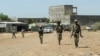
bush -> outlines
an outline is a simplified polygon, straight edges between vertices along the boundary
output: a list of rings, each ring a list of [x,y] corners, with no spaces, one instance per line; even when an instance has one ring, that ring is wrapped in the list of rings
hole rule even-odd
[[[100,22],[96,22],[98,23],[95,23],[93,28],[95,29],[93,30],[100,30]]]

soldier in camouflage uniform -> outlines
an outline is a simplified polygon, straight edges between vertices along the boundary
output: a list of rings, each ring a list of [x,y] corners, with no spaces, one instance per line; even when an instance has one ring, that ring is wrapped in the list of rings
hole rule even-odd
[[[62,22],[58,21],[56,29],[56,31],[58,35],[58,42],[60,46],[60,40],[61,42],[62,38],[63,27],[60,23]]]
[[[12,29],[12,39],[17,37],[16,36],[16,34],[15,36],[16,32],[15,29]]]
[[[38,33],[39,33],[40,42],[42,45],[43,41],[43,30],[42,25],[39,29]]]
[[[24,39],[24,34],[25,30],[23,29],[21,30],[22,36]]]
[[[71,37],[74,36],[75,47],[77,48],[78,46],[79,38],[79,34],[81,38],[82,37],[83,38],[81,31],[81,29],[80,25],[79,25],[77,20],[75,18],[75,21],[73,22],[75,22],[73,26],[72,27],[72,32]]]

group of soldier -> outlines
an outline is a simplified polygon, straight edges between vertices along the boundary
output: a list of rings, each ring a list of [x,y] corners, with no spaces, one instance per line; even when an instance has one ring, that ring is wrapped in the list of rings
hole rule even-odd
[[[79,36],[83,38],[81,30],[81,26],[78,24],[78,20],[75,19],[74,21],[74,25],[72,26],[72,30],[71,37],[71,39],[73,35],[74,36],[74,40],[75,46],[77,49],[79,41]],[[63,27],[64,26],[62,26],[60,21],[58,21],[57,24],[56,30],[58,37],[58,41],[59,45],[62,44],[60,43],[62,39]],[[43,42],[43,29],[44,28],[40,27],[39,32],[40,43],[42,44]]]
[[[79,37],[79,36],[83,38],[80,25],[78,24],[78,20],[75,19],[74,21],[74,25],[72,26],[72,30],[71,37],[71,39],[73,35],[74,37],[74,41],[76,49],[78,47]],[[56,31],[58,36],[58,40],[59,46],[61,43],[63,30],[63,26],[61,25],[61,21],[58,21],[57,24]],[[40,43],[43,44],[43,29],[42,25],[39,29],[38,34],[39,32],[39,35]],[[16,32],[13,28],[12,33],[12,38],[16,38],[15,32],[16,34]],[[21,31],[23,39],[24,37],[24,31],[26,30],[23,29]]]
[[[12,29],[12,39],[16,38],[16,30],[14,29]],[[23,38],[24,38],[24,34],[25,30],[23,29],[21,29],[21,33]]]

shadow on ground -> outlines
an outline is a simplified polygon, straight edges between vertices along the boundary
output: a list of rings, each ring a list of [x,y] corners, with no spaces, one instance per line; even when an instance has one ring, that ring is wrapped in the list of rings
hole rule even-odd
[[[84,47],[78,47],[81,48],[91,48],[87,46],[82,46]]]
[[[62,44],[65,45],[74,45],[72,44]]]

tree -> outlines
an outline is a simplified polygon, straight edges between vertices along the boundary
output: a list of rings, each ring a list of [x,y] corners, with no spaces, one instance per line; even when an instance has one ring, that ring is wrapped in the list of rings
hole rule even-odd
[[[11,19],[7,16],[9,15],[5,15],[2,13],[0,13],[0,21],[10,21]]]

